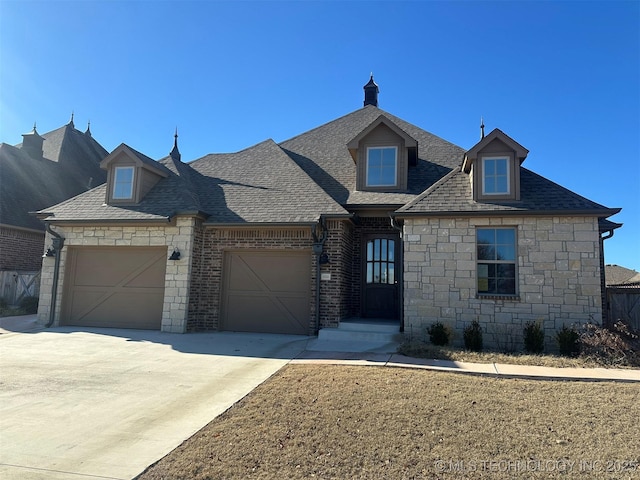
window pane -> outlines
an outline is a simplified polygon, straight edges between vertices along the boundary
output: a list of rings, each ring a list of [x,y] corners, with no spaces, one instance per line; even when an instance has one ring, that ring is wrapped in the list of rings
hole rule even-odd
[[[367,263],[367,266],[366,281],[368,284],[373,283],[373,264],[371,263]]]
[[[497,288],[496,293],[501,294],[515,294],[515,279],[497,279]]]
[[[374,277],[373,282],[376,283],[380,283],[380,263],[376,262],[374,264]]]
[[[388,241],[389,245],[389,253],[388,251],[389,261],[391,262],[395,261],[395,242],[394,240],[390,240]]]
[[[133,183],[134,167],[115,167],[115,173],[113,195],[113,199],[128,199],[133,197]]]
[[[515,229],[502,229],[495,229],[496,235],[496,242],[500,244],[515,244]]]
[[[380,240],[376,239],[378,240],[374,240],[374,255],[373,259],[376,260],[380,260]]]
[[[491,176],[495,175],[495,160],[490,159],[486,159],[488,160],[485,160],[484,165],[485,175],[491,175]]]
[[[496,274],[498,277],[509,278],[515,278],[515,265],[513,264],[497,264],[496,267]]]
[[[386,263],[382,263],[381,266],[381,283],[386,284],[387,282],[387,265]]]
[[[484,245],[478,244],[477,248],[477,252],[478,260],[495,260],[495,248],[490,245]]]
[[[389,263],[388,266],[388,283],[390,284],[394,284],[395,282],[395,268],[394,263]]]
[[[497,248],[497,260],[510,261],[515,261],[515,250],[513,246],[499,245]]]
[[[373,243],[374,242],[370,241],[368,242],[367,243],[367,261],[372,261],[373,259]]]
[[[505,176],[507,173],[507,160],[505,159],[496,159],[495,162],[495,173],[498,175]]]
[[[508,192],[508,186],[507,177],[505,176],[501,176],[495,178],[493,185],[494,190],[492,191],[497,192],[504,193]]]
[[[396,185],[396,175],[397,149],[393,147],[385,147],[381,148],[367,148],[367,185],[372,186],[392,186]]]
[[[496,229],[477,229],[477,239],[478,243],[487,244],[493,244],[495,241],[495,235]]]

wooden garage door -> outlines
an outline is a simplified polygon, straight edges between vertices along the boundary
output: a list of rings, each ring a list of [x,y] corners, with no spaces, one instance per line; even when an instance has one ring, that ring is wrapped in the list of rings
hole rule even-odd
[[[253,251],[249,252],[225,252],[222,317],[222,330],[250,332],[295,334],[308,334],[310,323],[311,252],[292,252]]]
[[[63,325],[148,329],[160,329],[163,305],[164,285],[167,251],[166,247],[155,248],[141,247],[70,247],[67,256],[66,272],[61,321]]]

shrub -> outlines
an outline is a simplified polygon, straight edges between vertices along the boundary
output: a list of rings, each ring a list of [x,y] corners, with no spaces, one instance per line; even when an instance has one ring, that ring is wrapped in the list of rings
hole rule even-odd
[[[580,352],[579,333],[575,329],[566,327],[564,324],[563,326],[556,334],[556,338],[561,355],[572,357],[578,356]]]
[[[525,323],[523,334],[524,338],[524,347],[526,352],[533,353],[542,353],[544,349],[544,332],[539,322],[534,322],[530,321]]]
[[[35,296],[28,296],[23,298],[20,302],[20,308],[27,314],[33,314],[37,313],[39,298]]]
[[[464,338],[465,349],[478,352],[482,351],[483,347],[482,330],[478,321],[475,319],[472,323],[464,328],[463,336]]]
[[[427,328],[427,333],[429,334],[431,343],[438,346],[443,346],[448,344],[450,340],[451,333],[444,324],[440,322],[436,322]]]

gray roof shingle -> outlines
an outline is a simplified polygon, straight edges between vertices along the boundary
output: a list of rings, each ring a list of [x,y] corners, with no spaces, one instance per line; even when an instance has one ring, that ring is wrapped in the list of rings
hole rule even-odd
[[[106,172],[99,167],[99,162],[109,154],[93,137],[75,129],[71,123],[43,135],[43,158],[34,158],[20,148],[22,144],[12,146],[4,143],[0,144],[0,223],[17,227],[38,230],[45,230],[42,222],[29,213],[55,204],[86,191],[91,187],[103,183],[106,179]]]

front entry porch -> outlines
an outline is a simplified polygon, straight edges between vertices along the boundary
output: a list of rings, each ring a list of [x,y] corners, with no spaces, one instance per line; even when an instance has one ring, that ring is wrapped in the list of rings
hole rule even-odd
[[[324,328],[319,331],[317,339],[310,341],[307,350],[318,351],[394,353],[395,353],[404,336],[400,332],[400,324],[397,320],[353,318],[340,321],[339,328]]]

